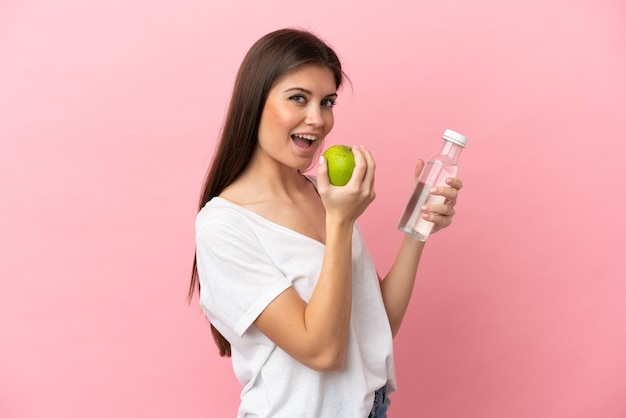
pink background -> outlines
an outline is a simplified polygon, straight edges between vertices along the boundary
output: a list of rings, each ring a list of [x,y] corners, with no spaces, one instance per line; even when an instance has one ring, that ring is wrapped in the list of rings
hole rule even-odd
[[[354,84],[340,95],[335,130],[327,142],[368,145],[377,160],[377,199],[360,221],[382,273],[386,272],[401,236],[394,226],[409,195],[415,161],[436,151],[444,128],[456,129],[470,138],[461,160],[460,176],[465,183],[453,227],[430,238],[410,309],[396,344],[399,390],[392,397],[391,417],[623,418],[626,414],[626,270],[624,169],[626,105],[626,3],[620,0],[433,1],[347,2],[241,1],[218,2],[173,0],[155,1],[3,0],[0,4],[0,412],[2,418],[69,417],[235,417],[239,390],[228,360],[219,358],[196,300],[188,307],[185,298],[193,251],[193,226],[200,186],[225,112],[236,69],[249,46],[264,33],[285,26],[309,27],[337,49]]]

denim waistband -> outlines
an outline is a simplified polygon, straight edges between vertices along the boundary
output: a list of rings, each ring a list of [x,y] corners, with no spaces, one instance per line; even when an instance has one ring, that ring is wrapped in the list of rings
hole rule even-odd
[[[375,391],[374,403],[371,411],[368,418],[386,418],[386,413],[388,408],[390,404],[390,400],[387,395],[386,390],[386,386],[384,386],[379,389]]]

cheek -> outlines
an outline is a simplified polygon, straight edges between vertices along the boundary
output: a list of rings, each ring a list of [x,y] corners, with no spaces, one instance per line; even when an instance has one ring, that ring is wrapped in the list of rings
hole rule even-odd
[[[259,134],[268,134],[275,131],[279,128],[281,124],[281,120],[280,113],[275,109],[270,106],[266,106],[262,114],[259,126]]]
[[[334,117],[333,113],[329,113],[329,114],[326,118],[325,125],[326,133],[328,133],[333,129],[334,125]]]
[[[273,108],[268,110],[266,120],[268,127],[273,130],[282,130],[289,129],[299,121],[298,116],[288,110],[284,109]]]

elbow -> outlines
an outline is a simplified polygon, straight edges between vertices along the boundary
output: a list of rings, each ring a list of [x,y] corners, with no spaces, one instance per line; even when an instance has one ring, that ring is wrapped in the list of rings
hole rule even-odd
[[[340,371],[344,368],[345,362],[345,358],[334,357],[336,358],[320,359],[316,359],[310,367],[317,371],[322,372],[335,372]]]
[[[392,339],[395,338],[398,333],[400,326],[399,324],[398,324],[394,326],[394,324],[390,324],[392,336]]]
[[[392,319],[392,317],[388,315],[390,328],[392,334],[392,338],[395,338],[398,333],[401,326],[403,320],[403,316],[398,318]]]
[[[345,349],[341,350],[327,350],[315,356],[306,364],[308,367],[320,372],[333,372],[340,371],[344,368],[345,364]]]

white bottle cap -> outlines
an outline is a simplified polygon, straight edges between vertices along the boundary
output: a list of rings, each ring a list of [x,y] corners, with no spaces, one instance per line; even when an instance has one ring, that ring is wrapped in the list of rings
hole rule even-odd
[[[446,129],[443,135],[443,139],[454,143],[464,148],[467,142],[467,138],[463,135],[452,130],[448,129]]]

